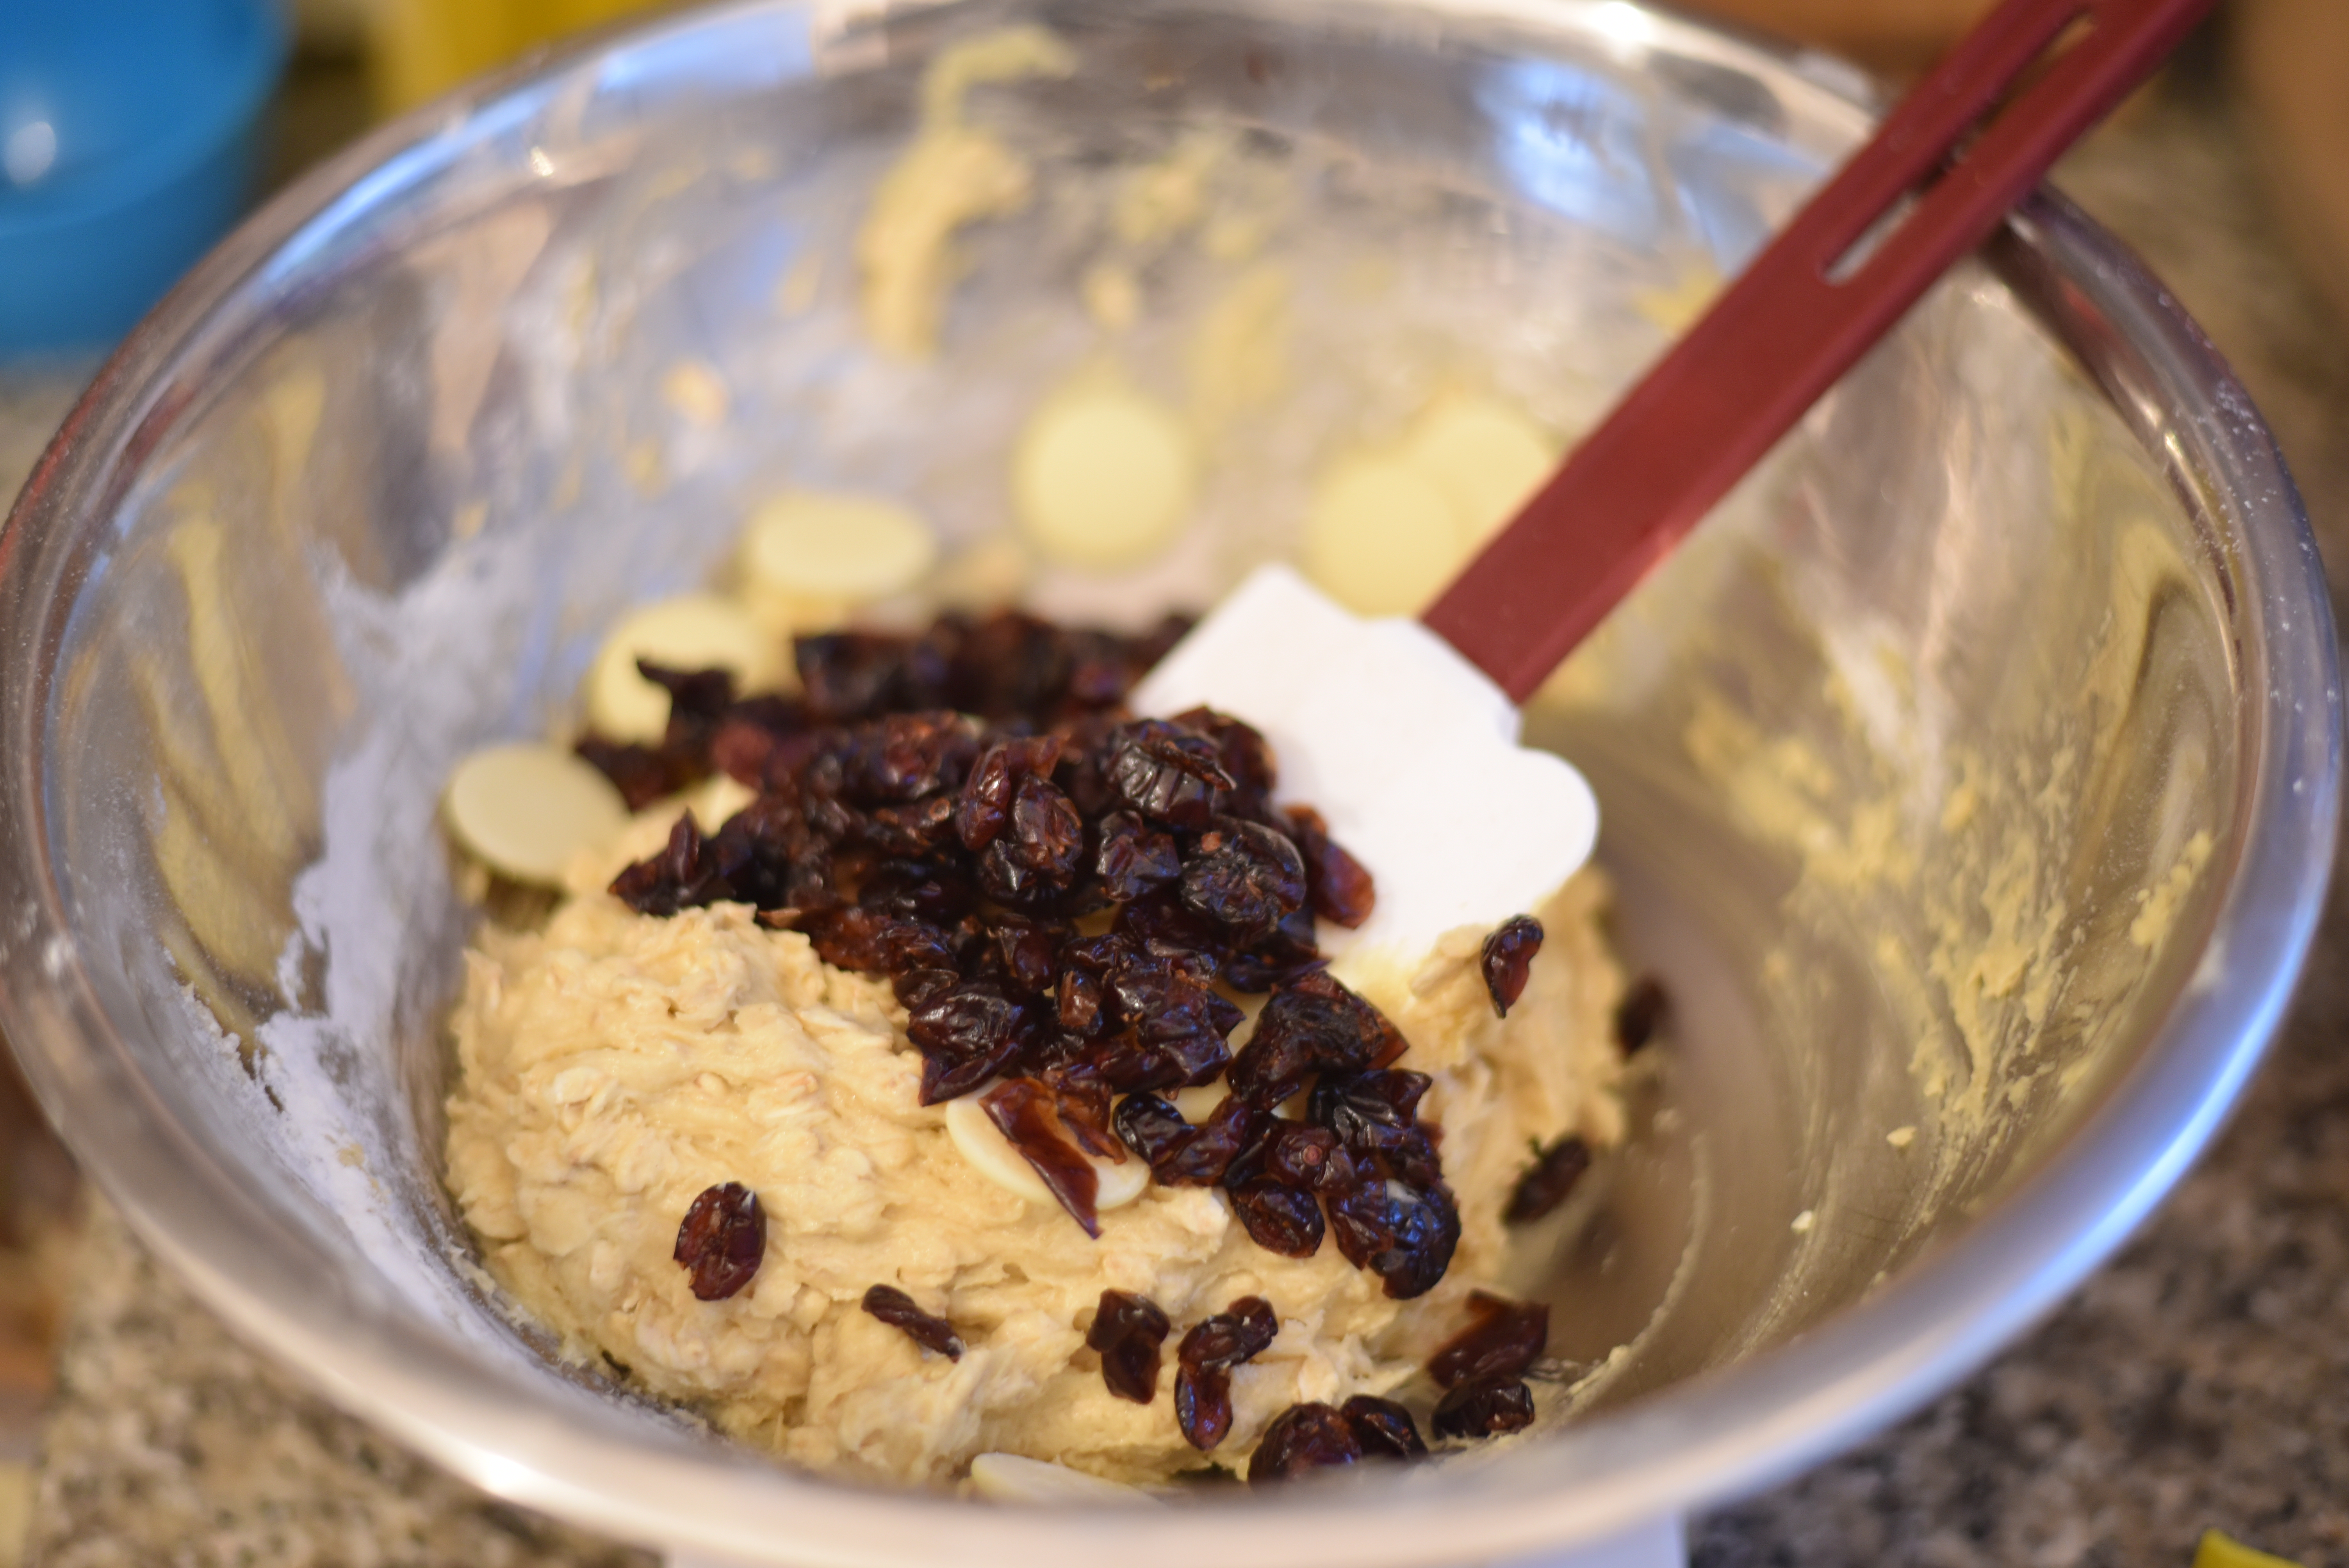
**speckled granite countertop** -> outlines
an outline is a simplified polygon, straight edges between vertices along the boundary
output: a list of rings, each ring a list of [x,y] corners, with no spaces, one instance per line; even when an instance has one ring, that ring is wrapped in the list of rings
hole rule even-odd
[[[1914,1419],[1794,1484],[1695,1522],[1692,1550],[1702,1568],[2186,1568],[2200,1531],[2211,1525],[2313,1567],[2349,1564],[2349,899],[2338,886],[2316,956],[2275,1057],[2219,1146],[2134,1243],[2042,1329]],[[91,1225],[57,1405],[45,1437],[30,1562],[59,1568],[125,1564],[602,1564],[645,1561],[477,1497],[303,1392],[228,1336],[102,1212]],[[2349,564],[2349,336],[2323,317],[2281,253],[2233,119],[2216,88],[2189,81],[2137,109],[2067,164],[2063,182],[2085,205],[2139,248],[2240,370],[2294,464],[2330,560]],[[14,482],[69,387],[55,377],[0,385],[0,474]]]

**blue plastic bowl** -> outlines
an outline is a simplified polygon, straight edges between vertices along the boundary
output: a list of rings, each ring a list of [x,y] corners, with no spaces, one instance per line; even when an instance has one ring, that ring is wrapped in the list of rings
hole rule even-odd
[[[272,0],[0,0],[0,356],[98,347],[115,341],[226,231],[241,212],[257,168],[256,128],[286,55],[285,21]]]

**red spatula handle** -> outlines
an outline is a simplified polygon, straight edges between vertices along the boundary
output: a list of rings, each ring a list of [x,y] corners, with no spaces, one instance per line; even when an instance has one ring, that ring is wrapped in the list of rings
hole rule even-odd
[[[1522,702],[1651,568],[1954,263],[1982,242],[2061,153],[2149,75],[2215,0],[2004,0],[1905,98],[1871,139],[1766,248],[1425,614],[1426,623]],[[2068,26],[2085,19],[2092,28],[1983,128],[1984,118]],[[1912,194],[1918,201],[1857,264],[1838,265],[1884,217]]]

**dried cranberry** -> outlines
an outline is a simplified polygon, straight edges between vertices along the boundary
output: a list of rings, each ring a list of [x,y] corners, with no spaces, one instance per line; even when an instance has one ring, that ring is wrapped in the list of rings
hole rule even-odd
[[[807,715],[802,703],[769,694],[731,703],[719,721],[709,746],[710,767],[751,788],[770,788],[792,771],[786,742],[807,729]]]
[[[1471,1325],[1442,1346],[1428,1361],[1427,1370],[1440,1387],[1449,1388],[1462,1382],[1522,1377],[1547,1346],[1549,1308],[1544,1304],[1516,1302],[1479,1290],[1470,1294]]]
[[[1075,880],[1082,855],[1084,838],[1082,819],[1067,794],[1050,782],[1031,775],[1022,779],[1014,793],[1010,813],[1003,830],[979,855],[978,883],[989,897],[1009,903],[1036,903],[1069,889]]]
[[[1063,963],[1094,975],[1103,975],[1133,958],[1140,950],[1136,944],[1125,936],[1112,932],[1093,936],[1075,938],[1064,945],[1062,954]]]
[[[1100,1227],[1095,1208],[1099,1178],[1092,1163],[1066,1135],[1052,1092],[1035,1079],[1014,1078],[989,1089],[978,1101],[995,1125],[1034,1170],[1046,1187],[1091,1237],[1098,1238]]]
[[[953,817],[953,792],[960,790],[979,751],[979,734],[975,723],[952,711],[887,714],[859,731],[845,776],[846,788],[860,800],[878,803],[919,801],[945,794],[942,820]]]
[[[875,634],[846,632],[796,638],[793,656],[810,713],[831,722],[853,721],[887,711],[936,707],[945,671],[919,642]]]
[[[1263,1297],[1249,1295],[1234,1300],[1225,1313],[1209,1315],[1187,1332],[1178,1348],[1179,1364],[1188,1367],[1228,1367],[1248,1361],[1274,1343],[1279,1326],[1276,1312]]]
[[[965,1344],[947,1319],[923,1312],[907,1294],[895,1287],[877,1284],[867,1290],[862,1300],[863,1310],[884,1323],[900,1329],[925,1349],[958,1362],[965,1350]]]
[[[977,892],[957,869],[934,859],[900,857],[879,860],[860,873],[856,902],[861,907],[896,918],[920,921],[944,928],[955,927],[977,903]],[[843,851],[835,860],[836,876],[851,875],[850,852]]]
[[[1269,1423],[1248,1466],[1248,1485],[1258,1486],[1293,1479],[1316,1470],[1355,1464],[1364,1456],[1352,1426],[1339,1409],[1323,1403],[1309,1402],[1290,1406]]]
[[[1232,1161],[1254,1137],[1260,1112],[1235,1097],[1227,1097],[1178,1145],[1161,1161],[1152,1161],[1154,1178],[1165,1185],[1213,1186],[1223,1181]]]
[[[1057,736],[1010,738],[988,747],[969,771],[957,801],[956,828],[965,849],[976,852],[994,841],[1009,821],[1018,786],[1030,776],[1050,778],[1064,748]]]
[[[1375,909],[1375,889],[1371,874],[1330,837],[1320,813],[1307,806],[1290,806],[1284,810],[1290,824],[1290,835],[1305,860],[1312,911],[1319,915],[1350,930],[1361,926]]]
[[[1112,813],[1101,822],[1093,868],[1108,897],[1119,903],[1128,902],[1176,879],[1184,872],[1179,851],[1173,835],[1150,828],[1137,813],[1129,810]]]
[[[1057,1017],[1062,1030],[1081,1036],[1093,1034],[1100,1021],[1102,1003],[1102,983],[1098,975],[1075,967],[1061,969],[1057,980]]]
[[[1229,1395],[1229,1373],[1224,1367],[1215,1366],[1195,1368],[1178,1367],[1174,1391],[1174,1411],[1180,1431],[1192,1446],[1205,1452],[1216,1449],[1228,1432],[1233,1417]]]
[[[635,662],[640,676],[667,692],[670,699],[670,722],[699,720],[713,722],[719,718],[733,700],[733,674],[723,666],[695,670],[664,665],[642,657]]]
[[[680,816],[661,851],[624,870],[610,885],[610,892],[639,913],[659,916],[674,915],[679,909],[706,903],[724,893],[713,862],[704,854],[704,841],[690,810]]]
[[[1227,816],[1216,819],[1213,827],[1201,836],[1183,868],[1180,894],[1187,907],[1224,926],[1245,943],[1270,934],[1284,918],[1303,909],[1306,898],[1304,863],[1294,844],[1285,835],[1268,826]]]
[[[901,923],[887,914],[859,907],[849,907],[806,922],[804,927],[819,957],[835,967],[859,973],[885,973],[889,968],[887,934]]]
[[[1101,1355],[1105,1383],[1113,1396],[1146,1406],[1154,1400],[1159,1377],[1162,1346],[1172,1326],[1164,1310],[1143,1296],[1114,1290],[1104,1290],[1085,1343]]]
[[[1170,887],[1153,891],[1119,906],[1111,932],[1136,946],[1162,955],[1176,953],[1197,954],[1217,963],[1227,947],[1226,934],[1184,904],[1176,890]]]
[[[1228,1191],[1232,1209],[1253,1241],[1266,1250],[1288,1257],[1309,1257],[1319,1250],[1325,1234],[1325,1222],[1318,1202],[1310,1192],[1261,1179]]]
[[[1531,963],[1546,936],[1541,923],[1532,916],[1520,914],[1506,921],[1487,936],[1482,947],[1482,973],[1497,1016],[1504,1017],[1524,992]]]
[[[908,1013],[907,1035],[925,1057],[921,1104],[932,1104],[969,1092],[1007,1068],[1027,1045],[1031,1018],[1027,1008],[990,980],[962,981],[929,998]]]
[[[1438,1438],[1483,1439],[1519,1430],[1532,1424],[1535,1413],[1531,1391],[1525,1382],[1509,1377],[1461,1382],[1445,1394],[1433,1411],[1433,1427]]]
[[[1628,1056],[1648,1046],[1668,1019],[1671,1010],[1669,995],[1660,981],[1649,975],[1634,983],[1617,1007],[1614,1018],[1614,1033],[1621,1051]]]
[[[907,805],[874,807],[859,821],[860,836],[893,856],[919,857],[945,847],[952,836],[954,806],[951,797],[938,796]]]
[[[1272,931],[1225,959],[1221,977],[1235,989],[1247,994],[1260,994],[1298,981],[1321,963],[1311,911],[1302,908],[1285,917]]]
[[[1178,1367],[1174,1394],[1177,1422],[1187,1441],[1203,1451],[1214,1449],[1227,1433],[1232,1420],[1227,1369],[1251,1358],[1271,1344],[1278,1334],[1278,1319],[1269,1305],[1260,1297],[1249,1296],[1236,1300],[1226,1313],[1211,1315],[1187,1332],[1178,1348]]]
[[[1425,1456],[1427,1448],[1408,1409],[1393,1401],[1363,1394],[1350,1398],[1340,1408],[1364,1458],[1408,1460]]]
[[[1328,1128],[1349,1147],[1373,1148],[1379,1132],[1414,1126],[1418,1106],[1433,1081],[1428,1076],[1407,1070],[1392,1068],[1327,1077],[1318,1084],[1309,1105],[1312,1123]]]
[[[1173,725],[1206,738],[1215,747],[1216,758],[1233,783],[1229,788],[1258,798],[1269,795],[1278,782],[1274,749],[1263,735],[1246,721],[1207,707],[1196,707],[1173,716]]]
[[[730,1298],[750,1283],[762,1263],[766,1242],[766,1224],[757,1195],[737,1181],[706,1188],[690,1204],[678,1233],[673,1253],[676,1262],[689,1271],[692,1294],[704,1302]]]
[[[715,870],[725,879],[730,895],[766,911],[791,906],[807,912],[829,907],[841,901],[813,884],[829,882],[829,870],[816,835],[806,819],[796,783],[789,780],[764,791],[727,820],[709,841],[707,851]]]
[[[1163,1052],[1143,1043],[1130,1030],[1112,1035],[1098,1035],[1092,1039],[1064,1036],[1054,1041],[1051,1048],[1058,1064],[1067,1075],[1100,1084],[1115,1095],[1169,1088],[1183,1081],[1180,1068]]]
[[[1352,1163],[1340,1150],[1338,1136],[1326,1127],[1277,1120],[1265,1146],[1261,1169],[1263,1176],[1287,1186],[1319,1191],[1335,1185],[1351,1185]]]
[[[1040,775],[1030,774],[1015,791],[1008,833],[1015,840],[1026,862],[1055,885],[1064,886],[1074,880],[1083,848],[1083,826],[1080,813],[1066,793]]]
[[[1129,1149],[1153,1166],[1154,1175],[1193,1137],[1195,1130],[1172,1104],[1150,1092],[1131,1093],[1118,1102],[1113,1119],[1118,1134]]]
[[[1328,1220],[1341,1252],[1350,1263],[1379,1274],[1391,1299],[1409,1299],[1423,1294],[1439,1282],[1447,1269],[1460,1235],[1459,1217],[1448,1190],[1439,1184],[1417,1189],[1396,1181],[1373,1176],[1327,1199]]]
[[[1440,1169],[1427,1128],[1414,1120],[1415,1109],[1431,1081],[1425,1075],[1397,1069],[1382,1069],[1361,1073],[1327,1075],[1315,1086],[1308,1114],[1314,1124],[1329,1128],[1349,1153],[1383,1173],[1419,1186],[1439,1180]]]
[[[1112,1019],[1127,1027],[1141,1045],[1164,1060],[1169,1076],[1164,1081],[1133,1083],[1132,1088],[1193,1086],[1212,1081],[1232,1059],[1226,1037],[1244,1016],[1235,1005],[1211,989],[1206,966],[1185,958],[1140,955],[1120,963],[1109,975],[1104,999]]]
[[[664,748],[616,742],[591,735],[581,738],[574,748],[580,757],[602,772],[618,789],[629,811],[639,811],[698,781],[704,774],[696,757],[677,754]]]
[[[879,934],[878,944],[884,966],[893,975],[921,969],[956,970],[962,955],[954,937],[943,928],[922,921],[897,919],[885,921]]]
[[[1229,1077],[1234,1092],[1268,1109],[1291,1097],[1317,1072],[1357,1072],[1401,1053],[1402,1037],[1377,1009],[1322,973],[1303,975],[1276,990],[1261,1013],[1255,1032],[1235,1059]]]
[[[1112,1127],[1112,1094],[1107,1086],[1065,1066],[1048,1068],[1040,1078],[1052,1093],[1063,1134],[1090,1157],[1123,1164],[1128,1153]]]
[[[1040,995],[1053,992],[1057,978],[1059,949],[1069,934],[1068,928],[1008,916],[998,920],[993,932],[997,954],[1005,975],[1019,989]]]
[[[897,1001],[910,1011],[923,1007],[958,984],[963,977],[954,969],[926,967],[899,970],[892,975],[892,991]]]
[[[1592,1162],[1591,1151],[1582,1139],[1569,1135],[1538,1150],[1534,1163],[1519,1179],[1503,1212],[1504,1222],[1514,1224],[1530,1222],[1552,1212],[1567,1199]]]
[[[1126,648],[1122,639],[1096,632],[1074,630],[1064,633],[1067,665],[1060,707],[1081,709],[1109,707],[1121,702],[1133,683],[1136,672],[1130,667]]]
[[[933,631],[949,633],[948,657],[952,686],[960,706],[995,717],[1027,717],[1042,723],[1058,712],[1070,699],[1071,683],[1092,650],[1116,645],[1096,634],[1072,633],[1017,611],[999,611],[974,623],[942,624]]]
[[[1185,830],[1206,830],[1212,818],[1216,792],[1232,789],[1236,781],[1225,771],[1212,739],[1164,721],[1143,719],[1122,727],[1110,737],[1111,759],[1104,775],[1117,798],[1146,819]]]

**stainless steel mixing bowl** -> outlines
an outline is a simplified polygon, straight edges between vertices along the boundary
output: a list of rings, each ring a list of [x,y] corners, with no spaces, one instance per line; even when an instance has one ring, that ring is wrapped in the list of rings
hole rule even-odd
[[[1392,430],[1434,385],[1482,387],[1569,433],[1623,385],[1710,273],[1732,268],[1867,123],[1866,88],[1826,62],[1775,53],[1619,0],[992,0],[896,9],[756,0],[670,17],[478,87],[390,128],[278,199],[189,279],[106,366],[0,535],[0,862],[16,894],[0,942],[5,1026],[51,1113],[108,1193],[225,1316],[357,1411],[496,1493],[673,1549],[796,1563],[1423,1563],[1565,1551],[1629,1535],[1667,1551],[1677,1514],[1790,1472],[1925,1399],[2016,1333],[2119,1243],[2210,1136],[2271,1034],[2309,939],[2333,852],[2340,748],[2333,630],[2320,568],[2288,477],[2239,386],[2154,280],[2059,199],[2040,199],[1845,384],[1532,710],[1598,784],[1627,949],[1670,979],[1679,1007],[1630,1149],[1527,1254],[1525,1285],[1553,1295],[1564,1352],[1594,1364],[1562,1429],[1373,1485],[1213,1492],[1150,1519],[873,1493],[773,1468],[551,1356],[487,1289],[437,1176],[446,1011],[471,919],[433,819],[439,779],[469,748],[560,722],[599,627],[628,603],[705,579],[754,499],[787,481],[859,485],[916,499],[966,552],[1007,527],[1002,452],[1025,409],[1099,353],[1194,409],[1214,453],[1194,539],[1136,580],[1037,579],[1041,603],[1107,610],[1208,593],[1290,538],[1310,467],[1339,444]],[[947,42],[1019,19],[1049,22],[1079,68],[976,88],[968,111],[1033,166],[1033,200],[967,233],[935,360],[875,354],[859,323],[854,237],[871,186],[910,133],[924,63]],[[1180,147],[1208,147],[1207,216],[1147,241],[1107,216],[1125,177]],[[1079,301],[1104,260],[1129,267],[1143,320],[1107,335]],[[1245,287],[1285,302],[1228,325]]]

